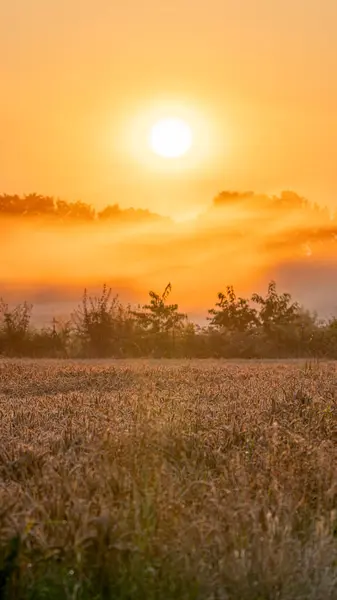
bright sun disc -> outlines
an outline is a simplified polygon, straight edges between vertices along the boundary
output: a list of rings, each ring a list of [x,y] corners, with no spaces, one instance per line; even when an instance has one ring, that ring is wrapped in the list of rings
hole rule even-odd
[[[175,158],[186,154],[192,145],[192,131],[188,124],[183,120],[175,118],[166,118],[155,123],[151,130],[150,137],[150,142],[153,152],[162,157],[167,158]]]

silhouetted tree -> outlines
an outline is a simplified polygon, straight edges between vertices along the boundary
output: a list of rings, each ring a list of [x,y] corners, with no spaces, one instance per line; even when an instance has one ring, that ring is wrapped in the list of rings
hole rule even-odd
[[[113,204],[115,205],[111,205],[107,206],[98,213],[98,218],[101,220],[109,220],[114,219],[122,217],[121,216],[122,211],[118,204]]]
[[[89,297],[85,289],[82,301],[82,305],[73,313],[72,318],[77,333],[82,341],[84,352],[90,356],[99,356],[103,357],[123,355],[125,343],[128,342],[133,326],[133,319],[129,307],[125,308],[119,301],[118,296],[112,297],[112,290],[104,284],[102,292],[99,297]]]
[[[172,289],[170,282],[161,295],[153,291],[149,291],[150,303],[144,305],[139,311],[132,311],[141,332],[145,333],[145,338],[150,346],[151,350],[156,354],[161,354],[170,355],[174,349],[177,335],[182,328],[187,318],[185,314],[179,312],[178,304],[169,304],[167,301]]]
[[[3,352],[8,355],[24,355],[27,350],[27,345],[29,333],[29,328],[31,317],[32,306],[25,302],[23,304],[19,304],[12,309],[10,309],[8,304],[2,299],[0,299],[0,352]]]
[[[65,222],[68,220],[71,221],[93,221],[96,215],[95,211],[92,206],[89,205],[80,201],[69,203],[62,200],[57,200],[56,205],[56,215],[60,218]]]
[[[63,358],[68,357],[70,348],[72,330],[71,321],[59,322],[54,318],[51,327],[45,327],[41,329],[34,329],[31,333],[30,337],[29,352],[30,355],[36,357],[52,357]]]
[[[309,345],[312,341],[313,329],[315,326],[315,317],[311,315],[308,311],[303,310],[297,302],[293,302],[290,294],[286,293],[278,294],[275,281],[269,283],[267,295],[264,297],[258,294],[253,294],[252,299],[259,307],[259,318],[261,329],[261,342],[265,347],[264,351],[267,355],[284,356],[284,355],[293,356],[301,355],[302,352],[310,352]]]
[[[237,297],[233,288],[233,286],[227,286],[225,293],[219,292],[216,307],[208,311],[211,317],[208,317],[211,327],[218,330],[226,329],[232,331],[238,331],[243,332],[248,330],[257,325],[258,321],[256,309],[252,308],[249,304],[248,300],[241,297]]]
[[[169,283],[161,295],[153,291],[149,291],[150,303],[143,306],[141,311],[134,311],[134,314],[144,329],[149,330],[155,333],[172,331],[173,330],[179,330],[187,317],[185,314],[179,312],[178,304],[169,304],[166,302],[171,292],[172,288],[171,283]]]
[[[271,281],[268,286],[268,291],[265,298],[256,293],[252,295],[252,300],[260,306],[259,319],[261,324],[265,331],[269,332],[273,331],[276,327],[291,323],[295,321],[300,311],[300,305],[296,302],[292,302],[291,296],[289,293],[277,294],[276,285],[275,281]]]
[[[55,210],[54,202],[53,198],[48,196],[44,196],[34,193],[24,196],[22,203],[22,213],[24,216],[35,217],[42,216],[53,215]]]

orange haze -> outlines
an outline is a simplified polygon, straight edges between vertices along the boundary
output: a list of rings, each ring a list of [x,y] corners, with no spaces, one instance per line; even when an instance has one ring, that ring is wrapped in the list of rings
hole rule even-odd
[[[0,267],[2,288],[9,293],[34,297],[44,296],[46,301],[52,302],[58,298],[79,297],[84,286],[96,289],[105,281],[126,301],[134,302],[144,300],[149,289],[162,290],[170,280],[173,285],[174,295],[182,307],[190,313],[203,314],[214,303],[216,294],[228,284],[234,284],[240,292],[249,293],[265,284],[272,277],[300,295],[300,300],[318,309],[331,310],[336,306],[336,284],[333,278],[337,265],[337,222],[332,214],[290,192],[271,197],[249,193],[245,194],[224,192],[197,218],[181,223],[149,213],[121,211],[115,207],[105,212],[105,219],[90,215],[90,220],[64,220],[62,224],[55,219],[21,216],[1,217],[1,226],[4,233],[0,241]]]

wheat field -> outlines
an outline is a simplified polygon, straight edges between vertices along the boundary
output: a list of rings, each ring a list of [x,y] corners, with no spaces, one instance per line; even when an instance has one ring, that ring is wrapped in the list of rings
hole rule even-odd
[[[158,361],[0,361],[0,598],[19,599],[228,600],[332,600],[337,598],[337,390],[336,363],[294,362]]]

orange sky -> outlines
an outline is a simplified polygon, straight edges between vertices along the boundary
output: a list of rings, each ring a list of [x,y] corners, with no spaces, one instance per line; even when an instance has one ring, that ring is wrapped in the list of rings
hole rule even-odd
[[[220,189],[250,189],[269,193],[291,188],[313,200],[333,205],[337,197],[336,157],[337,153],[337,0],[118,0],[11,0],[0,4],[0,190],[9,193],[27,193],[32,191],[59,196],[72,200],[80,198],[97,206],[118,202],[123,206],[140,206],[176,216],[183,216],[209,204]],[[176,172],[164,172],[143,161],[141,144],[133,153],[129,135],[134,123],[168,100],[199,119],[209,136],[207,158],[195,163],[183,163]]]

